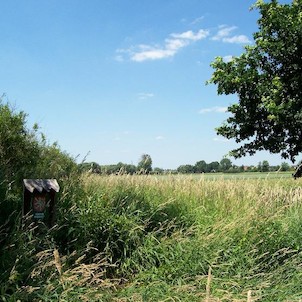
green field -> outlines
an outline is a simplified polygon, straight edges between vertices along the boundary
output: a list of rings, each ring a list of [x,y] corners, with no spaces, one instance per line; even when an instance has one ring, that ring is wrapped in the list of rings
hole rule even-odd
[[[209,180],[215,180],[232,179],[236,180],[237,179],[285,179],[292,178],[292,173],[294,172],[267,172],[269,173],[263,172],[244,172],[240,173],[214,173],[192,174],[188,175],[184,174],[182,175],[180,174],[175,177],[202,179]],[[165,175],[162,176],[165,177]]]
[[[1,269],[0,298],[4,301],[93,301],[296,301],[302,300],[302,197],[301,180],[292,180],[289,173],[275,174],[242,173],[234,175],[211,174],[187,176],[180,175],[160,176],[101,176],[87,175],[65,181],[57,206],[57,226],[50,230],[43,229],[43,225],[30,226],[25,230],[19,228],[17,219],[14,233],[10,237],[0,255],[6,264]]]

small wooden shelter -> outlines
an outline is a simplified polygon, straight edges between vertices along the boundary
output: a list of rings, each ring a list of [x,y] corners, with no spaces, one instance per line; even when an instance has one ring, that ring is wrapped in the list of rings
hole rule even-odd
[[[32,210],[34,219],[44,220],[46,224],[51,227],[54,223],[55,205],[55,194],[59,192],[60,188],[58,184],[56,179],[24,179],[23,182],[24,187],[23,202],[23,215],[27,214]]]

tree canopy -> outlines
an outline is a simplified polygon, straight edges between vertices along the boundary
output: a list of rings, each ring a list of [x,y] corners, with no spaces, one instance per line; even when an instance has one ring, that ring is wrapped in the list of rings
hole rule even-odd
[[[223,172],[227,171],[232,167],[232,163],[230,159],[228,158],[223,158],[220,162],[220,167]]]
[[[1,97],[0,99],[0,184],[16,182],[21,181],[22,177],[25,173],[31,173],[33,167],[37,164],[39,152],[39,145],[36,139],[37,126],[35,126],[31,129],[26,128],[26,114],[23,112],[14,112],[12,108],[7,104],[3,104]]]
[[[230,139],[235,139],[236,143],[241,143],[240,147],[230,152],[236,158],[247,155],[252,155],[259,150],[267,150],[273,153],[280,153],[283,158],[288,158],[294,162],[296,157],[302,150],[302,22],[302,0],[295,0],[290,4],[279,4],[277,0],[272,0],[268,2],[257,1],[253,8],[259,10],[260,16],[258,21],[259,29],[254,35],[254,46],[245,46],[245,51],[242,55],[235,57],[229,62],[225,62],[221,57],[217,57],[211,65],[214,69],[213,77],[207,82],[217,84],[218,94],[237,94],[238,102],[228,107],[228,112],[232,114],[220,127],[216,129],[218,134]]]
[[[144,173],[149,174],[152,170],[152,161],[151,156],[147,154],[143,154],[140,159],[139,163],[138,164],[138,170],[140,170]]]

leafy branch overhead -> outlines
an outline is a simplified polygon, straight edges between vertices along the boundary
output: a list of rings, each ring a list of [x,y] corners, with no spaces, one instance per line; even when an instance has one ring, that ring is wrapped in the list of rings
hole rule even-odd
[[[218,134],[230,139],[234,139],[238,143],[242,143],[240,147],[230,152],[236,158],[244,156],[248,154],[252,155],[259,150],[267,150],[273,153],[281,153],[282,158],[288,158],[294,162],[296,157],[302,150],[302,21],[302,0],[295,0],[290,4],[280,4],[275,0],[269,2],[257,1],[253,8],[260,10],[260,17],[258,21],[259,29],[254,35],[254,45],[245,47],[245,52],[238,57],[234,57],[230,62],[224,62],[221,57],[217,57],[211,65],[214,69],[214,73],[208,83],[213,83],[217,85],[218,94],[236,94],[239,102],[227,107],[231,115],[222,126],[216,129]]]

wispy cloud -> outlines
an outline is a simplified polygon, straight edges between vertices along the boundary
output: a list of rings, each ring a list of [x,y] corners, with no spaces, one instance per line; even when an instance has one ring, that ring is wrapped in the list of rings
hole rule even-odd
[[[191,40],[195,41],[200,40],[208,36],[208,31],[202,29],[195,33],[191,30],[178,34],[174,33],[170,35],[171,37],[176,39]]]
[[[193,25],[200,23],[204,18],[204,16],[201,16],[193,20],[190,24]]]
[[[181,19],[180,22],[185,23],[189,25],[195,25],[201,22],[204,18],[204,16],[199,16],[201,17],[198,17],[192,20],[187,20],[189,19],[183,18]]]
[[[211,39],[215,41],[221,41],[227,43],[235,43],[239,44],[250,43],[250,41],[247,36],[243,35],[231,35],[233,31],[237,29],[237,27],[235,26],[220,25],[217,33]]]
[[[223,38],[223,42],[231,43],[244,44],[250,43],[250,41],[247,36],[243,35],[234,35],[236,36],[228,37]]]
[[[160,135],[155,138],[157,140],[164,140],[165,138],[166,137]]]
[[[211,113],[211,112],[218,113],[225,113],[227,111],[227,107],[222,107],[217,106],[209,108],[204,108],[199,111],[200,114]]]
[[[232,31],[233,33],[233,31],[238,28],[236,26],[232,26],[220,25],[219,28],[218,32],[211,38],[212,40],[219,41],[225,38],[225,37],[229,37]]]
[[[172,57],[181,49],[189,45],[194,42],[201,40],[205,38],[209,35],[209,31],[202,29],[198,30],[200,31],[194,32],[190,30],[182,33],[174,33],[170,34],[168,38],[167,37],[162,45],[150,45],[142,44],[131,48],[127,50],[121,49],[117,50],[117,59],[121,62],[121,53],[128,53],[130,57],[130,60],[137,62],[141,62],[149,60],[158,60],[166,58]]]
[[[140,44],[132,46],[127,49],[117,49],[115,57],[116,61],[123,62],[127,58],[135,62],[141,62],[153,60],[159,60],[173,57],[182,49],[197,41],[207,38],[210,34],[209,30],[201,29],[197,31],[188,30],[184,32],[178,33],[172,33],[160,44]],[[221,41],[225,43],[231,43],[244,44],[251,43],[247,36],[243,35],[236,35],[232,33],[238,28],[235,26],[220,25],[216,34],[211,37],[211,40],[216,41]],[[195,24],[201,21],[204,17],[199,17],[192,22],[191,25],[195,23]]]
[[[140,100],[144,100],[154,97],[154,94],[152,93],[138,93],[138,97]]]

